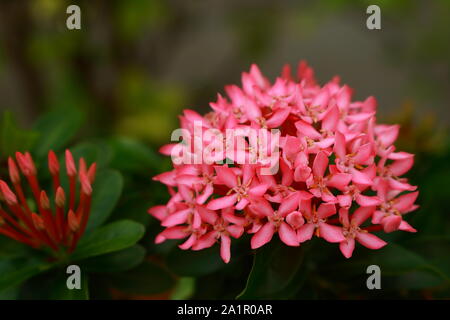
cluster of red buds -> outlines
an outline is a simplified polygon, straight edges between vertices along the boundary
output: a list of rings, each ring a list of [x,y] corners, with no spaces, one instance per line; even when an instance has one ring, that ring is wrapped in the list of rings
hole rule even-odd
[[[78,241],[83,234],[88,222],[91,204],[92,187],[91,186],[95,179],[96,167],[95,163],[88,168],[84,159],[80,157],[78,169],[70,151],[66,149],[65,158],[65,163],[69,184],[69,193],[67,202],[66,193],[60,183],[60,165],[57,157],[52,150],[48,155],[48,166],[52,177],[53,187],[53,204],[48,196],[47,192],[41,188],[38,180],[36,167],[30,153],[16,153],[16,162],[11,156],[8,160],[9,174],[12,188],[4,181],[0,179],[0,201],[5,204],[0,207],[0,233],[34,248],[49,247],[55,252],[62,250],[71,253],[76,247]],[[29,188],[23,188],[21,173],[28,183]],[[30,202],[28,196],[35,200]]]

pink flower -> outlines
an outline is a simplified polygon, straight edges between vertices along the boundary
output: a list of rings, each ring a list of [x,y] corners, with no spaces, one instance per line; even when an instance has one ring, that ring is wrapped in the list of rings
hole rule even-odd
[[[297,193],[292,193],[283,200],[277,210],[273,210],[272,206],[268,201],[263,198],[257,199],[253,201],[250,207],[253,211],[268,219],[267,220],[251,239],[251,245],[252,249],[258,248],[269,242],[277,231],[281,241],[290,246],[298,246],[299,242],[295,230],[284,220],[288,215],[297,214],[297,209],[299,205],[300,195]]]
[[[268,186],[264,184],[259,184],[255,175],[254,168],[249,165],[244,165],[242,169],[237,175],[234,170],[225,166],[221,167],[216,166],[217,179],[215,183],[226,185],[229,189],[226,196],[212,200],[208,203],[207,208],[212,210],[216,210],[234,206],[238,210],[244,209],[249,202],[251,197],[262,196],[267,190]]]
[[[171,199],[164,205],[159,205],[149,209],[149,214],[159,220],[164,228],[154,240],[158,243],[168,240],[183,240],[179,247],[183,249],[199,250],[219,244],[221,257],[227,264],[230,260],[232,239],[251,233],[250,247],[256,249],[270,242],[275,234],[288,246],[298,246],[316,236],[332,243],[339,243],[344,257],[351,257],[356,240],[369,249],[379,249],[387,243],[367,231],[381,229],[386,232],[400,230],[412,232],[417,231],[404,220],[404,216],[418,207],[415,203],[418,193],[403,175],[413,167],[414,155],[396,150],[395,143],[399,133],[399,126],[376,123],[376,101],[373,96],[361,101],[352,101],[353,90],[346,85],[341,85],[337,76],[321,87],[315,79],[313,69],[301,61],[294,76],[290,66],[285,66],[280,77],[272,84],[255,65],[242,74],[242,87],[233,84],[225,87],[226,97],[218,94],[217,101],[210,103],[212,111],[203,116],[192,110],[185,110],[180,118],[183,142],[162,146],[160,152],[173,158],[173,169],[153,178],[167,186]]]
[[[305,200],[307,201],[302,201],[300,211],[306,219],[306,223],[297,230],[297,238],[299,242],[304,242],[311,239],[315,232],[318,237],[324,238],[327,241],[332,243],[344,241],[344,237],[340,228],[336,226],[327,223],[327,218],[337,213],[336,212],[336,208],[334,204],[330,203],[322,203],[317,209],[311,205],[311,200]]]
[[[370,249],[379,249],[388,244],[374,235],[370,234],[367,230],[365,230],[360,227],[371,215],[372,217],[375,207],[359,207],[353,214],[349,220],[348,209],[342,208],[339,212],[339,217],[342,224],[343,234],[345,238],[340,244],[340,249],[343,255],[347,258],[351,258],[355,245],[355,240],[364,246]]]

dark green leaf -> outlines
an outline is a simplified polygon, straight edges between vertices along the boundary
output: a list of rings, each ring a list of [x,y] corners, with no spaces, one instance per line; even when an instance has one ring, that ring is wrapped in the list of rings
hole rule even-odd
[[[376,265],[380,267],[383,276],[396,277],[407,277],[407,274],[418,274],[414,272],[427,272],[438,277],[443,281],[448,281],[447,275],[435,264],[431,260],[424,257],[416,250],[413,251],[395,243],[390,243],[389,245],[379,250],[367,252],[366,254],[356,257],[344,262],[339,262],[329,266],[323,266],[324,272],[332,272],[343,275],[345,274],[349,275],[364,274],[368,266],[372,265]]]
[[[219,255],[219,251],[215,245],[214,247],[199,251],[185,251],[178,248],[172,250],[167,259],[168,266],[171,271],[181,276],[196,276],[205,275],[216,271],[225,266],[225,263],[221,259]]]
[[[160,164],[160,159],[151,149],[136,141],[127,138],[119,137],[111,140],[110,144],[114,152],[114,156],[112,160],[112,165],[113,167],[124,171],[141,172],[156,168],[156,166]]]
[[[438,276],[426,271],[417,270],[419,271],[414,271],[408,272],[398,276],[388,277],[383,277],[382,284],[382,289],[390,289],[403,290],[408,289],[417,290],[427,288],[434,287],[442,285],[442,279]]]
[[[151,262],[145,262],[136,268],[126,272],[115,275],[111,279],[112,285],[117,289],[128,294],[143,295],[151,295],[166,292],[174,286],[175,282],[172,276],[165,270],[161,267]]]
[[[141,224],[127,220],[121,220],[107,225],[100,228],[85,236],[81,239],[79,244],[72,256],[72,260],[79,260],[120,250],[127,248],[133,245],[144,235],[145,229]]]
[[[277,293],[284,290],[290,285],[300,268],[304,258],[304,247],[289,247],[279,241],[273,241],[257,251],[254,258],[254,263],[248,279],[246,287],[237,299],[274,299],[278,298]]]
[[[34,151],[39,159],[46,156],[49,150],[58,150],[66,145],[77,132],[80,128],[83,121],[83,115],[78,109],[72,108],[60,108],[45,115],[36,122],[34,129],[40,133],[36,146]]]
[[[90,272],[103,273],[122,272],[133,268],[139,265],[143,260],[145,256],[146,252],[145,248],[140,245],[133,245],[135,246],[118,251],[104,255],[99,256],[88,259],[82,262],[82,269]]]
[[[0,258],[1,260],[6,259],[11,259],[25,256],[29,254],[31,249],[27,246],[21,243],[6,237],[2,236],[0,236]]]
[[[109,146],[105,143],[101,141],[97,141],[93,142],[83,142],[70,149],[73,154],[74,158],[77,159],[83,157],[89,165],[90,164],[96,162],[98,168],[104,168],[109,164],[111,156],[111,150]]]
[[[190,298],[193,294],[195,290],[195,278],[191,278],[185,277],[179,279],[173,293],[172,292],[171,299],[174,300],[185,300]]]
[[[120,173],[114,170],[105,170],[98,173],[96,180],[93,186],[93,190],[91,211],[87,227],[87,231],[99,226],[106,221],[120,198],[123,186],[123,179]]]
[[[59,276],[55,280],[53,285],[50,291],[51,292],[50,299],[55,300],[89,300],[89,290],[88,277],[84,269],[81,268],[81,289],[69,289],[67,286],[67,280],[70,275],[65,273]]]
[[[51,268],[52,264],[44,262],[38,259],[32,258],[16,258],[18,259],[6,260],[0,260],[0,291],[5,290],[18,285],[30,278],[38,274]]]
[[[34,131],[26,131],[18,127],[12,113],[10,112],[5,112],[1,118],[0,125],[0,146],[1,144],[0,153],[2,159],[6,159],[7,157],[13,155],[17,151],[29,151],[29,150],[35,142],[38,136],[38,133]]]
[[[20,292],[20,286],[14,286],[16,287],[11,287],[5,290],[0,291],[0,300],[17,300],[18,297]]]

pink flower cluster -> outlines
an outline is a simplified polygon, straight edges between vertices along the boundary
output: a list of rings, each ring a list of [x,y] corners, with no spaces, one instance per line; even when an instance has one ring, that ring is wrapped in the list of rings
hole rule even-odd
[[[265,163],[237,164],[230,165],[221,163],[175,164],[173,170],[157,175],[154,179],[167,185],[171,197],[167,204],[150,208],[149,213],[160,221],[165,229],[156,236],[156,244],[169,239],[186,239],[179,247],[183,249],[200,250],[210,247],[219,241],[221,258],[227,263],[230,259],[231,238],[239,238],[245,233],[252,234],[251,248],[256,249],[271,241],[275,233],[286,245],[297,246],[315,236],[332,243],[339,243],[342,254],[348,258],[352,255],[356,241],[369,249],[379,249],[387,244],[370,232],[382,230],[387,233],[397,230],[416,232],[402,217],[417,208],[414,203],[419,193],[403,176],[412,167],[415,155],[396,150],[394,144],[399,132],[399,125],[376,124],[376,101],[372,96],[363,101],[351,102],[352,90],[336,77],[322,87],[316,83],[313,70],[306,63],[300,62],[295,79],[292,75],[290,66],[285,66],[273,85],[262,74],[256,65],[251,66],[250,72],[242,74],[242,88],[235,85],[226,86],[227,99],[219,95],[217,102],[209,104],[213,110],[204,116],[187,109],[180,118],[182,128],[191,131],[196,120],[205,129],[215,128],[221,132],[236,128],[279,129],[279,171],[271,175],[262,175],[259,169]],[[175,143],[160,148],[163,154],[170,155]]]

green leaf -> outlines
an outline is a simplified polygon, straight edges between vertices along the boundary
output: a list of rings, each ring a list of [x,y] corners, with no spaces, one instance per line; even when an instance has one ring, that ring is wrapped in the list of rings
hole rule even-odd
[[[289,247],[279,241],[273,241],[257,251],[254,258],[253,267],[248,278],[246,287],[243,291],[237,298],[240,299],[272,299],[279,298],[277,294],[288,287],[296,276],[303,262],[305,249],[303,247]]]
[[[93,186],[93,190],[91,211],[87,227],[87,232],[101,225],[107,220],[118,201],[121,195],[123,187],[123,179],[121,174],[117,171],[108,169],[109,170],[100,171],[97,176]]]
[[[122,250],[88,259],[81,262],[82,269],[88,271],[88,272],[105,273],[122,272],[133,268],[139,265],[144,259],[146,252],[145,248],[140,245],[135,245],[133,246]]]
[[[79,244],[72,256],[72,260],[79,260],[116,251],[127,248],[135,244],[144,235],[145,229],[141,224],[127,220],[121,220],[109,224],[100,228],[85,236],[81,239]]]
[[[6,290],[18,285],[22,283],[26,280],[34,276],[51,268],[52,264],[45,262],[35,258],[16,258],[18,259],[6,260],[0,260],[0,291]]]
[[[36,144],[35,151],[37,157],[42,158],[46,156],[49,150],[58,150],[66,145],[77,132],[80,128],[83,121],[83,115],[77,108],[60,108],[45,115],[36,122],[34,128],[37,131],[41,133]]]
[[[402,290],[409,289],[416,290],[428,288],[442,286],[442,279],[438,276],[432,273],[425,271],[418,270],[405,273],[401,275],[389,277],[383,277],[382,286],[383,289],[393,289]]]
[[[184,277],[179,279],[173,293],[172,292],[171,299],[174,300],[185,300],[190,298],[193,294],[195,290],[195,279],[193,278]]]
[[[38,133],[34,131],[28,131],[18,128],[15,118],[11,112],[4,112],[0,122],[0,154],[3,160],[7,158],[7,157],[13,155],[17,151],[29,151],[29,150],[35,142],[38,137]]]
[[[181,276],[194,277],[212,273],[222,268],[226,265],[220,258],[217,247],[214,247],[199,251],[186,251],[176,248],[171,251],[167,258],[167,264],[170,270],[176,274]]]
[[[88,277],[86,273],[81,267],[81,289],[69,289],[67,286],[67,280],[70,275],[65,273],[62,274],[56,278],[51,289],[50,299],[55,300],[89,300],[89,288]]]
[[[75,159],[80,159],[78,158],[83,157],[89,165],[90,164],[96,162],[98,168],[102,168],[106,167],[109,163],[111,159],[111,149],[106,143],[99,140],[100,141],[87,142],[83,142],[70,149]]]
[[[16,286],[14,287],[10,287],[7,289],[0,291],[0,300],[17,300],[18,297],[20,292],[20,286]]]
[[[29,254],[32,249],[29,247],[21,243],[6,237],[1,236],[0,239],[0,260],[7,259],[11,259],[25,256]]]
[[[152,169],[155,170],[162,160],[149,148],[140,142],[127,138],[119,137],[111,140],[110,145],[114,151],[114,155],[112,161],[112,166],[122,171],[141,172],[147,171]]]
[[[422,271],[430,273],[441,278],[441,281],[449,281],[448,276],[436,265],[429,259],[419,254],[418,250],[413,251],[398,244],[394,243],[390,243],[385,247],[375,251],[371,251],[358,257],[355,257],[350,260],[323,267],[325,272],[334,272],[340,274],[360,274],[365,273],[366,268],[370,265],[376,265],[380,267],[383,276],[407,277],[407,273],[414,275],[414,272]]]
[[[140,295],[151,295],[165,292],[171,289],[175,283],[174,278],[163,268],[151,262],[147,261],[136,268],[126,272],[117,274],[111,277],[111,282],[114,288],[129,294]]]

